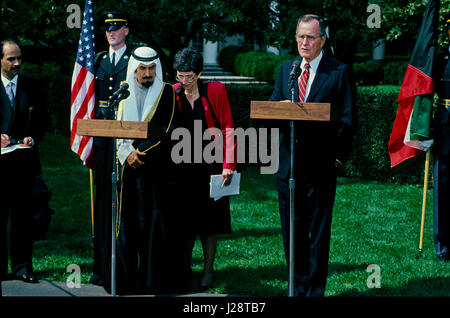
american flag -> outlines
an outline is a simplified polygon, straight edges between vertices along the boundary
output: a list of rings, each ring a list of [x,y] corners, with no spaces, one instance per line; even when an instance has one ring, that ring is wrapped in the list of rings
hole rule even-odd
[[[92,150],[93,138],[86,136],[80,136],[76,134],[77,119],[94,119],[95,91],[94,61],[95,57],[94,48],[94,9],[93,0],[87,0],[85,6],[83,21],[80,36],[76,60],[72,78],[71,95],[71,121],[70,125],[71,133],[71,149],[79,155],[84,164],[90,167],[92,166],[93,152]]]

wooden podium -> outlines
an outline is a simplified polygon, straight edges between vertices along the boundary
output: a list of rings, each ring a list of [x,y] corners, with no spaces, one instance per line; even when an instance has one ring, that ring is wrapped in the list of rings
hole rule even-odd
[[[108,137],[113,138],[113,153],[114,157],[112,171],[112,222],[111,227],[112,231],[111,256],[111,295],[116,297],[116,233],[115,229],[117,210],[117,199],[116,195],[117,187],[117,171],[116,138],[132,139],[147,139],[151,132],[151,125],[147,122],[122,121],[114,120],[89,120],[77,119],[77,134],[81,136],[102,137]]]
[[[83,136],[108,137],[112,137],[130,139],[146,139],[148,136],[148,122],[121,121],[115,120],[101,120],[95,119],[89,120],[77,119],[77,134]]]
[[[330,103],[303,103],[281,102],[259,101],[251,101],[251,107],[250,118],[255,119],[266,119],[289,120],[323,121],[330,121]]]
[[[330,109],[331,105],[328,103],[311,103],[289,102],[252,101],[251,104],[250,118],[255,119],[286,120],[290,120],[290,177],[289,181],[290,199],[290,221],[289,254],[289,288],[288,293],[289,297],[294,297],[294,292],[293,286],[294,270],[294,203],[295,180],[294,177],[294,121],[330,121]]]

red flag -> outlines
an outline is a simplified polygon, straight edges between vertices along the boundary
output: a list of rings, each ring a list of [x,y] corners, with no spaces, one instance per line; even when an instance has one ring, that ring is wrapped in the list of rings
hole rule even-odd
[[[85,166],[92,167],[93,163],[93,153],[92,149],[93,141],[92,137],[76,135],[77,119],[90,119],[94,118],[95,95],[95,89],[94,62],[95,58],[94,47],[94,9],[93,0],[86,0],[85,9],[79,42],[76,60],[72,78],[71,97],[71,121],[70,125],[71,133],[71,149],[80,156]]]
[[[402,85],[398,99],[399,107],[391,134],[388,149],[391,160],[391,168],[407,159],[421,154],[429,148],[432,141],[425,131],[424,126],[429,125],[426,121],[431,118],[431,113],[430,100],[433,96],[425,94],[432,94],[435,90],[433,78],[432,79],[434,59],[437,47],[439,4],[439,0],[430,0],[425,11],[421,27]]]

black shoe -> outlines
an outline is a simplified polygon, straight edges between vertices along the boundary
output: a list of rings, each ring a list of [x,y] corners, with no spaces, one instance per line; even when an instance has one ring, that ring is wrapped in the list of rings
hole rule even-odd
[[[15,275],[15,277],[16,279],[21,280],[27,283],[37,283],[39,282],[35,276],[31,274],[25,274],[21,275]]]
[[[100,275],[97,274],[93,274],[90,279],[90,284],[91,284],[99,286],[103,286],[104,284],[103,280]]]
[[[200,283],[200,289],[203,291],[205,291],[213,287],[213,283],[215,279],[214,273],[213,275],[212,273],[208,275],[207,279],[202,278],[202,281]]]
[[[443,253],[439,255],[437,255],[437,261],[443,261],[445,262],[450,261],[450,253]]]

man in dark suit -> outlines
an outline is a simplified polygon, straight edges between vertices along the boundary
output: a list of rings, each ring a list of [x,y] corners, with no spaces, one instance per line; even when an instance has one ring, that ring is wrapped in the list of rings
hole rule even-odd
[[[439,261],[450,261],[450,45],[444,54],[440,55],[438,59],[438,67],[436,67],[438,73],[436,77],[437,81],[436,90],[439,98],[439,102],[434,117],[434,135],[435,143],[433,147],[434,171],[434,238],[436,254]],[[444,15],[444,22],[447,28],[447,32],[450,40],[450,13]]]
[[[112,147],[112,138],[100,138],[94,138],[95,168],[95,183],[96,187],[94,209],[94,258],[93,275],[91,279],[91,283],[102,286],[110,286],[111,242],[111,215],[112,211],[111,186],[111,177],[113,160]],[[105,12],[103,16],[106,29],[105,33],[109,46],[109,50],[98,54],[95,63],[95,69],[96,119],[102,119],[113,120],[115,115],[113,111],[108,105],[109,97],[120,87],[120,83],[126,79],[128,62],[131,55],[131,49],[126,46],[126,38],[129,33],[127,14],[119,12]]]
[[[355,106],[356,98],[356,90],[350,67],[329,57],[321,52],[326,40],[325,29],[319,17],[314,15],[305,15],[298,20],[296,34],[301,70],[301,74],[295,84],[294,101],[331,103],[331,122],[295,122],[295,140],[294,147],[295,159],[294,176],[295,180],[294,245],[294,296],[323,296],[326,284],[329,252],[331,221],[336,187],[336,168],[344,163],[349,153],[356,122]],[[282,232],[286,259],[289,267],[290,195],[289,187],[290,167],[290,135],[289,122],[275,122],[280,128],[280,138],[279,151],[280,165],[277,174],[277,183]],[[291,92],[288,82],[294,59],[281,65],[270,101],[291,101]]]
[[[0,216],[0,277],[4,278],[7,274],[8,264],[7,228],[9,215],[11,216],[10,239],[10,254],[12,271],[15,278],[31,283],[38,282],[33,274],[32,261],[32,255],[33,241],[31,235],[31,230],[33,214],[30,204],[35,176],[40,174],[40,165],[37,148],[45,133],[48,122],[47,112],[41,95],[42,87],[30,79],[19,74],[22,58],[20,47],[13,40],[3,40],[1,44],[1,78],[2,76],[0,115],[1,145],[2,151],[7,147],[18,143],[23,148],[2,155],[0,161],[2,180],[0,184],[0,191],[7,200],[2,201]]]

